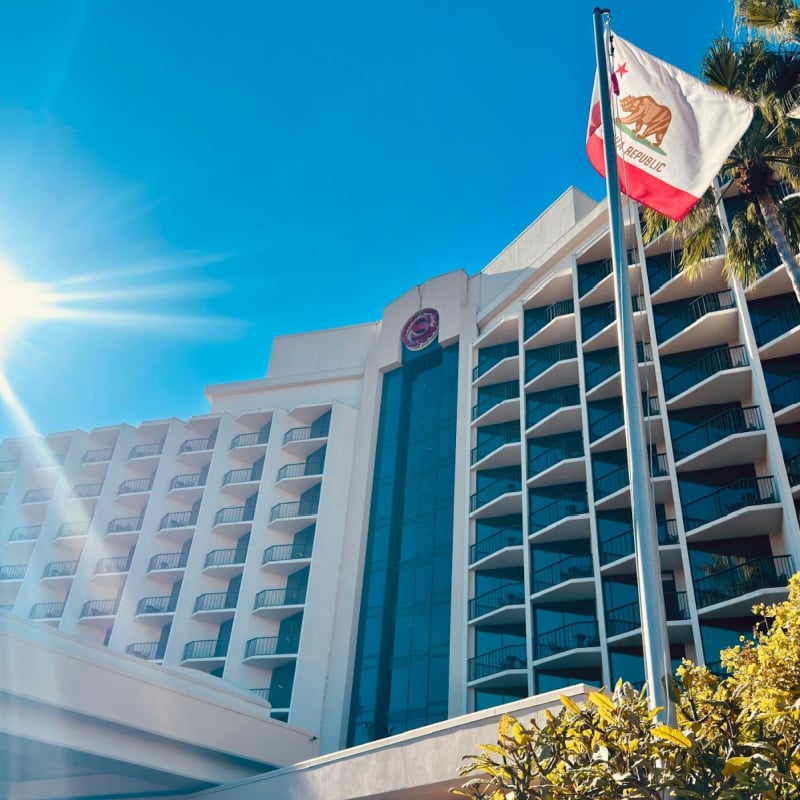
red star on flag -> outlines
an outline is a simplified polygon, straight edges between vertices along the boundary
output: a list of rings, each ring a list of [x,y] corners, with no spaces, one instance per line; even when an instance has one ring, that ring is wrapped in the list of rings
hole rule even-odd
[[[614,71],[621,77],[628,72],[627,67],[627,63],[623,63]]]

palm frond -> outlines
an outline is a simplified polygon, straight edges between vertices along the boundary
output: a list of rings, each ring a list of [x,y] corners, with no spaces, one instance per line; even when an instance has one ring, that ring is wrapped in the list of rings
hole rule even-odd
[[[788,197],[778,204],[778,213],[780,223],[792,252],[797,253],[800,249],[800,196],[795,197]]]
[[[739,67],[739,62],[733,42],[728,37],[723,35],[713,41],[704,56],[701,65],[701,73],[704,79],[713,87],[731,93],[739,86],[741,79],[741,73]]]
[[[774,244],[755,203],[749,200],[741,210],[733,215],[730,224],[730,236],[726,250],[723,272],[728,279],[736,278],[746,286],[753,282],[759,277],[758,266],[767,261],[774,249]]]
[[[735,9],[735,17],[738,24],[745,27],[771,30],[778,29],[782,26],[787,10],[787,2],[783,0],[736,0]]]

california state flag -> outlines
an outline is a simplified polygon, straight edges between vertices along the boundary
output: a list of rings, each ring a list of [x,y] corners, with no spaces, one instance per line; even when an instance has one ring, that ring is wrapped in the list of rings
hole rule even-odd
[[[617,160],[621,192],[674,220],[679,220],[686,216],[709,186],[725,160],[752,121],[753,107],[741,98],[716,90],[669,64],[653,57],[615,35],[613,39],[615,68],[610,83],[619,90],[612,97]],[[598,81],[596,77],[590,115],[586,147],[590,162],[601,175],[606,176]]]

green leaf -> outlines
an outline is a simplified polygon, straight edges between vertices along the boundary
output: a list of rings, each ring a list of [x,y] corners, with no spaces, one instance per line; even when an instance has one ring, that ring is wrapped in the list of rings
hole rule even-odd
[[[654,737],[668,741],[686,749],[690,749],[692,745],[691,741],[679,730],[666,725],[661,725],[653,728],[651,732]]]

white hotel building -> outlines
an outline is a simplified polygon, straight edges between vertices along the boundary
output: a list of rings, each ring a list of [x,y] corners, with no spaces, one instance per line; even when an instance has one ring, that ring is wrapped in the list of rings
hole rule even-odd
[[[202,416],[6,440],[0,448],[0,627],[53,630],[90,642],[135,674],[146,662],[148,681],[192,675],[204,692],[237,686],[276,730],[310,732],[320,753],[329,754],[576,684],[612,685],[619,676],[637,683],[644,679],[606,208],[571,188],[478,275],[450,272],[411,289],[389,305],[378,322],[275,339],[266,378],[208,387],[209,412]],[[759,264],[760,279],[747,290],[720,277],[721,258],[711,259],[701,281],[690,283],[674,268],[677,255],[664,240],[643,248],[638,227],[629,224],[627,235],[636,330],[671,655],[711,663],[751,625],[751,605],[784,598],[787,577],[800,566],[800,309],[782,263]],[[260,759],[265,768],[292,762],[266,753]]]

